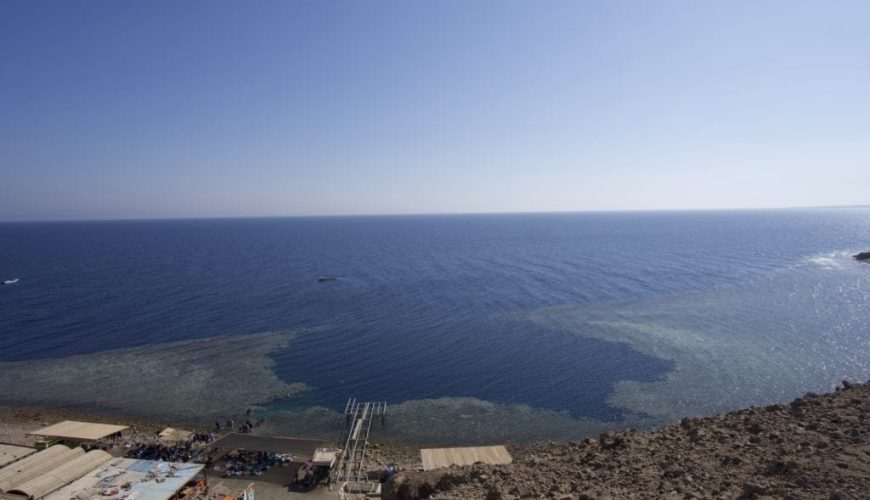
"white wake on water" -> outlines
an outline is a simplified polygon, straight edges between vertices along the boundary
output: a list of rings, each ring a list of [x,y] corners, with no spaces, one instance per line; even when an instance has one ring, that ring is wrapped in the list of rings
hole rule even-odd
[[[858,252],[850,250],[842,250],[832,252],[813,255],[808,258],[804,261],[824,269],[831,270],[838,270],[857,263],[853,257]]]

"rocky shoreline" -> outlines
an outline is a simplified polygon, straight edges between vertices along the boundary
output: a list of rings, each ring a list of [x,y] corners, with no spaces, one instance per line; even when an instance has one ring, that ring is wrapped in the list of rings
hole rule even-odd
[[[690,419],[649,432],[626,430],[603,433],[597,438],[574,442],[556,442],[508,445],[515,462],[508,465],[491,466],[482,464],[423,472],[418,448],[391,443],[372,443],[367,467],[374,473],[393,462],[402,470],[383,487],[383,498],[392,500],[435,499],[463,499],[512,500],[539,498],[563,499],[680,498],[714,499],[737,498],[804,498],[849,499],[869,498],[870,486],[870,383],[858,384],[846,382],[834,392],[822,395],[809,394],[790,403],[744,409],[729,414]],[[73,419],[127,424],[132,428],[125,433],[125,442],[138,443],[153,441],[158,431],[169,424],[121,415],[81,410],[0,406],[0,442],[32,445],[33,438],[26,433],[58,420]]]
[[[406,500],[423,498],[509,500],[533,498],[577,499],[666,498],[728,499],[735,498],[801,498],[858,499],[870,496],[870,383],[858,384],[844,382],[835,392],[823,395],[808,394],[790,403],[750,408],[726,414],[703,418],[686,418],[679,423],[648,432],[626,430],[601,434],[599,438],[567,443],[543,443],[509,447],[515,461],[508,465],[491,466],[482,464],[424,472],[406,471],[398,474],[385,486],[383,499]]]
[[[158,432],[168,426],[164,423],[114,413],[64,408],[51,408],[28,406],[0,406],[0,443],[28,446],[35,446],[36,438],[28,433],[63,420],[77,420],[130,426],[124,433],[122,443],[145,443],[155,441]]]

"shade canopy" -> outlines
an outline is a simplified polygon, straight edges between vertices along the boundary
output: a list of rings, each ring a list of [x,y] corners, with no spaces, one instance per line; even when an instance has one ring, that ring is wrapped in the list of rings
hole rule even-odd
[[[237,450],[267,452],[292,455],[303,458],[307,461],[312,457],[317,448],[321,446],[321,441],[304,439],[257,436],[247,434],[231,433],[222,437],[211,444],[212,448],[224,450]]]
[[[86,422],[68,420],[28,433],[32,435],[79,441],[96,441],[116,434],[128,428],[127,426]]]

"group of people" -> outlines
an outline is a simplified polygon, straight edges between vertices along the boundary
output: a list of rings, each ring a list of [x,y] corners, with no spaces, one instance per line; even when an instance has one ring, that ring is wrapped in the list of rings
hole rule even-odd
[[[233,432],[248,433],[252,432],[254,428],[259,426],[264,422],[263,418],[253,423],[253,418],[252,409],[248,408],[245,414],[245,420],[239,423],[238,427],[236,427],[236,421],[229,417],[223,425],[219,419],[215,423],[215,432],[220,433],[224,431],[229,432]]]

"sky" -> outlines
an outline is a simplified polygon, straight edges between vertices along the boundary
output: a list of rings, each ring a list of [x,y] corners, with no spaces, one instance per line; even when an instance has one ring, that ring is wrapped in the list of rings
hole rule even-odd
[[[31,220],[421,213],[753,208],[870,204],[870,2],[738,1],[352,1],[148,1],[0,1],[0,220]]]

